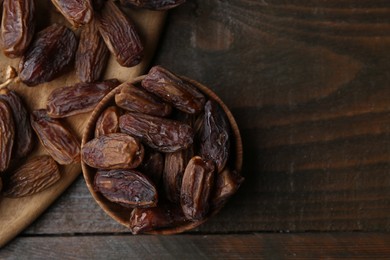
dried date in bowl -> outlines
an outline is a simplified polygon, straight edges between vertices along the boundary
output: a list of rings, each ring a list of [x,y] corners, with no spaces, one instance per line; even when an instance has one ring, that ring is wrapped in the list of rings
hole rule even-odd
[[[168,202],[164,193],[164,185],[160,182],[155,184],[159,194],[157,207],[152,207],[148,209],[137,209],[138,211],[110,201],[99,192],[94,185],[94,180],[97,170],[89,166],[82,161],[83,174],[88,188],[95,200],[104,211],[119,223],[129,228],[133,233],[137,233],[142,230],[143,233],[154,234],[171,234],[180,233],[195,228],[203,223],[212,216],[219,212],[229,197],[235,193],[243,179],[240,174],[242,166],[242,145],[240,133],[238,127],[232,114],[223,102],[215,93],[205,86],[195,81],[185,77],[180,77],[180,79],[193,85],[199,91],[205,95],[206,99],[213,101],[223,111],[230,126],[230,153],[226,166],[223,171],[218,171],[218,161],[215,166],[215,176],[212,183],[213,187],[207,207],[211,209],[206,213],[204,218],[198,219],[188,219],[187,213],[187,220],[180,210],[180,202]],[[118,86],[102,99],[90,116],[87,127],[83,133],[82,142],[82,149],[87,142],[95,138],[95,129],[97,121],[103,112],[109,107],[115,105],[115,95],[121,93],[121,89],[131,84],[140,88],[142,80],[147,76],[145,75],[136,78],[130,82]],[[190,116],[192,123],[189,123],[195,131],[201,133],[202,129],[197,119],[203,116],[204,112],[200,112],[202,113],[195,116]],[[170,116],[168,120],[180,120],[183,124],[189,117],[185,115],[183,119],[183,113],[178,110]],[[194,148],[200,151],[200,143],[194,143]],[[152,183],[154,181],[153,176],[145,174]],[[122,111],[122,113],[130,113],[132,117],[136,117],[136,113]],[[193,140],[205,140],[202,137],[196,138],[196,133]],[[194,187],[194,189],[202,190],[202,187]],[[186,189],[185,184],[180,189]],[[180,215],[174,215],[176,211]],[[208,117],[204,116],[207,122]],[[213,121],[215,118],[208,118]],[[138,222],[134,223],[135,218]],[[205,106],[207,112],[207,103]],[[205,158],[209,160],[214,158]],[[193,201],[195,204],[199,202]],[[168,206],[174,204],[176,206]],[[203,210],[199,208],[196,210]]]

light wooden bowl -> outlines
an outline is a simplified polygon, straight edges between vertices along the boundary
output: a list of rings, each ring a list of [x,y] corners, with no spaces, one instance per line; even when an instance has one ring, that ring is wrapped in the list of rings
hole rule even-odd
[[[183,79],[190,82],[195,86],[210,99],[215,100],[222,108],[225,112],[230,123],[232,131],[232,135],[231,152],[228,164],[241,174],[243,156],[241,136],[236,122],[231,112],[219,97],[215,93],[205,86],[191,79],[184,77],[180,77]],[[93,186],[96,169],[90,167],[82,162],[82,167],[83,175],[89,190],[93,197],[102,209],[115,220],[124,226],[129,227],[129,223],[130,215],[132,210],[121,206],[108,200],[98,192],[94,190]],[[94,134],[96,122],[102,112],[108,107],[115,104],[114,98],[116,94],[120,92],[122,86],[118,86],[105,96],[93,111],[87,123],[87,126],[82,137],[82,147],[89,141],[94,138]],[[218,208],[209,213],[208,217],[200,221],[187,223],[178,227],[155,230],[146,232],[148,234],[174,234],[183,232],[194,228],[202,224],[209,218],[219,212],[220,208]],[[145,78],[145,74],[136,78],[130,82],[133,84],[138,84]]]

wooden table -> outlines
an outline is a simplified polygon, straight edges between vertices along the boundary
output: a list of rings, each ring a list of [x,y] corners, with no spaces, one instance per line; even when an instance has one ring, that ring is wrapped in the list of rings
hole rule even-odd
[[[152,258],[246,258],[262,257],[272,259],[291,257],[390,257],[390,193],[390,2],[386,0],[254,0],[204,1],[188,0],[186,4],[170,12],[161,43],[153,64],[161,64],[180,74],[187,75],[211,87],[230,107],[241,129],[244,145],[244,174],[246,181],[236,195],[219,214],[198,229],[182,235],[170,236],[132,236],[129,231],[112,220],[99,208],[90,195],[81,176],[39,219],[0,252],[0,258],[83,258],[87,259]]]

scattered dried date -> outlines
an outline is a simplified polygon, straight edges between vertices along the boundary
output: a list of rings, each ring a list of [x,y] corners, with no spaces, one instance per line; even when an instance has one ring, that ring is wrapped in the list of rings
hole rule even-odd
[[[166,10],[171,9],[180,5],[184,3],[186,1],[184,0],[120,0],[121,5],[126,6],[132,6],[154,10]]]
[[[98,30],[95,20],[92,20],[91,22],[83,27],[81,33],[78,47],[75,58],[75,64],[76,72],[81,82],[86,82],[88,83],[96,81],[100,79],[103,73],[108,61],[109,55],[109,51],[106,46]]]
[[[65,165],[81,161],[80,160],[80,144],[75,135],[71,133],[69,129],[62,124],[60,120],[49,117],[46,110],[40,109],[32,112],[31,117],[31,124],[34,130],[41,142],[48,152],[53,158],[57,162],[62,165]]]
[[[8,89],[9,88],[2,88],[0,91],[0,99],[6,102],[10,108],[12,112],[15,129],[15,139],[13,151],[13,155],[17,158],[21,158],[27,156],[32,149],[34,144],[33,135],[33,131],[31,127],[29,114],[23,102],[16,92]]]
[[[19,64],[19,77],[22,81],[24,83],[29,86],[34,86],[41,83],[50,81],[57,77],[69,63],[73,60],[77,47],[77,41],[74,33],[69,29],[63,25],[53,24],[38,33],[37,34],[35,40],[33,41],[28,49],[22,57]]]
[[[192,114],[198,113],[203,110],[205,99],[204,95],[197,90],[192,84],[183,80],[173,73],[164,68],[160,66],[153,66],[150,70],[146,77],[142,81],[142,86],[148,91],[158,96],[178,109],[182,111],[187,113]]]
[[[183,212],[187,219],[192,220],[200,220],[206,217],[210,207],[210,199],[213,186],[214,182],[214,173],[215,169],[214,165],[212,161],[204,161],[200,156],[196,156],[191,159],[186,168],[183,177],[181,191],[181,204]]]
[[[58,166],[54,160],[50,156],[44,155],[46,156],[40,156],[34,157],[28,161],[15,171],[10,176],[5,189],[4,190],[4,195],[8,197],[16,198],[31,195],[44,190],[51,186],[59,180],[61,176],[59,171]]]
[[[98,102],[115,87],[119,85],[119,81],[115,79],[111,79],[100,82],[88,83],[78,83],[72,86],[57,88],[51,92],[48,98],[47,103],[47,110],[50,117],[56,118],[60,118],[87,112],[92,111]]]
[[[15,134],[15,130],[14,122],[11,109],[5,101],[0,100],[0,173],[6,171],[9,166],[11,160],[14,142]]]
[[[114,134],[103,135],[91,140],[83,146],[81,154],[82,154],[82,160],[88,165],[95,168],[104,169],[132,169],[138,167],[142,161],[144,156],[144,149],[142,144],[134,138],[126,134],[120,133],[112,133]]]
[[[86,24],[90,22],[93,16],[93,9],[90,0],[51,0],[54,5],[71,24],[76,28],[82,25]]]
[[[140,173],[134,170],[117,170],[105,171],[99,170],[96,174],[94,180],[94,189],[99,192],[110,201],[131,207],[153,207],[157,205],[158,198],[157,191],[153,184],[144,176]]]
[[[103,112],[99,117],[96,123],[95,130],[95,138],[100,136],[119,132],[119,123],[120,111],[118,107],[114,106],[111,106],[106,109]]]
[[[143,46],[137,31],[132,21],[117,7],[115,3],[111,1],[107,1],[98,16],[98,28],[108,48],[121,66],[128,67],[134,66],[140,63],[143,55]]]
[[[21,56],[25,51],[28,47],[33,37],[35,26],[34,16],[35,10],[35,4],[34,0],[6,0],[2,3],[3,7],[1,30],[2,49],[5,55],[11,58],[15,58]]]
[[[161,152],[174,152],[186,148],[193,143],[193,132],[190,126],[177,121],[141,114],[128,112],[130,113],[122,115],[119,120],[120,131],[142,139],[148,146]]]
[[[115,95],[115,103],[120,107],[128,111],[141,113],[156,116],[164,117],[169,115],[172,111],[172,107],[146,91],[131,84],[126,82],[121,85],[121,91]]]
[[[229,157],[230,149],[230,126],[228,122],[224,112],[216,102],[209,100],[205,106],[205,111],[202,130],[200,138],[200,154],[203,158],[213,160],[216,164],[218,172],[221,172],[224,168]]]

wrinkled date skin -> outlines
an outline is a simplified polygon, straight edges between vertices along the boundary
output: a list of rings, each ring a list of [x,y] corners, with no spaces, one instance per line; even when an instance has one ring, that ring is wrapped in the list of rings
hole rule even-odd
[[[51,93],[48,98],[47,103],[47,110],[50,117],[57,118],[61,118],[69,116],[87,112],[92,111],[99,101],[115,87],[119,85],[119,81],[115,79],[111,79],[100,82],[90,83],[78,83],[74,85],[55,89]]]
[[[13,147],[14,146],[15,130],[14,122],[11,109],[5,101],[0,100],[0,173],[6,171],[9,166],[11,160]]]
[[[44,190],[51,186],[61,178],[58,166],[54,160],[49,156],[44,156],[40,156],[34,157],[28,161],[15,171],[10,176],[5,189],[4,190],[4,195],[8,197],[15,198],[32,195],[39,192]]]
[[[94,180],[94,189],[99,192],[110,201],[116,203],[129,207],[153,207],[157,205],[158,199],[157,191],[154,185],[145,177],[140,173],[134,170],[115,170],[105,171],[99,170],[96,174]]]
[[[151,179],[156,186],[158,185],[161,179],[164,167],[164,155],[158,152],[153,151],[150,149],[146,149],[145,154],[143,161],[137,169]]]
[[[161,152],[174,152],[186,148],[193,143],[193,133],[192,129],[189,125],[176,121],[142,114],[132,113],[130,112],[121,116],[119,122],[121,132],[140,138],[149,146],[154,149]]]
[[[163,183],[165,192],[168,199],[172,202],[179,203],[180,201],[180,195],[183,175],[186,167],[188,163],[193,156],[193,150],[191,146],[187,149],[181,150],[173,153],[169,153],[165,155],[165,160],[163,176]]]
[[[86,24],[90,22],[93,16],[93,9],[90,0],[51,0],[51,1],[54,5],[71,24],[76,28],[82,25]]]
[[[98,28],[108,48],[121,66],[128,67],[134,66],[140,63],[143,55],[143,47],[140,38],[132,21],[117,7],[115,3],[111,1],[107,1],[105,4],[98,17]]]
[[[52,156],[55,161],[62,165],[66,165],[80,161],[80,143],[75,135],[58,120],[49,117],[46,110],[42,109],[33,111],[31,115],[31,124],[35,132],[40,140],[42,144],[46,149],[48,153]]]
[[[214,165],[212,161],[204,161],[200,156],[196,156],[191,159],[186,168],[184,174],[182,182],[181,193],[181,204],[183,212],[187,219],[192,220],[200,220],[204,219],[209,211],[210,205],[210,199],[214,182],[214,173],[215,169]]]
[[[202,130],[200,138],[200,155],[206,159],[213,160],[216,164],[218,172],[221,172],[224,168],[229,157],[230,149],[230,126],[224,112],[216,102],[209,100],[205,106],[205,111]]]
[[[171,9],[180,5],[184,3],[186,1],[184,0],[120,0],[121,5],[128,6],[135,6],[140,8],[144,8],[154,10],[166,10]]]
[[[100,79],[106,67],[109,56],[109,51],[106,46],[97,28],[96,22],[93,20],[88,24],[83,27],[81,33],[77,52],[75,58],[75,66],[77,75],[81,82],[85,82],[87,83],[94,82]]]
[[[214,189],[211,201],[212,206],[214,209],[218,209],[224,206],[224,205],[231,196],[236,193],[238,189],[244,180],[244,178],[236,172],[227,168],[225,168],[222,172],[216,175]]]
[[[19,77],[22,81],[24,83],[29,86],[34,86],[41,83],[50,81],[57,77],[72,60],[77,49],[77,41],[74,33],[65,26],[57,24],[53,24],[37,34],[35,39],[21,59],[19,65]]]
[[[34,144],[33,135],[33,131],[30,124],[30,117],[27,110],[20,97],[14,91],[4,88],[0,90],[0,99],[6,102],[11,109],[13,117],[15,128],[15,141],[13,151],[13,155],[16,158],[21,158],[26,156],[30,153],[32,149]]]
[[[128,111],[141,113],[156,116],[164,117],[169,115],[172,111],[172,107],[167,103],[163,102],[153,95],[144,90],[145,89],[138,88],[129,83],[123,83],[121,89],[119,93],[115,95],[115,103],[120,107]]]
[[[3,3],[3,9],[1,29],[2,48],[5,55],[11,58],[15,58],[21,56],[25,52],[29,45],[33,37],[35,26],[34,16],[35,10],[35,5],[34,0],[5,0]]]
[[[195,114],[201,112],[203,108],[205,102],[205,98],[203,94],[198,91],[192,84],[181,79],[176,75],[164,68],[160,66],[153,66],[147,75],[142,81],[142,86],[148,91],[156,95],[172,105],[178,109],[184,112],[191,114]]]
[[[187,223],[188,221],[185,217],[180,207],[173,205],[163,205],[152,208],[137,208],[133,210],[130,217],[129,226],[130,229],[133,234],[138,234],[154,230],[173,227],[181,225]]]
[[[112,134],[104,135],[94,139],[85,144],[82,149],[82,160],[91,167],[102,169],[132,169],[138,167],[142,161],[144,156],[144,149],[142,144],[134,138],[126,134],[120,133],[114,133]]]
[[[95,138],[100,136],[119,132],[119,124],[120,110],[115,106],[111,106],[106,109],[103,112],[99,117],[96,123],[95,130]]]

